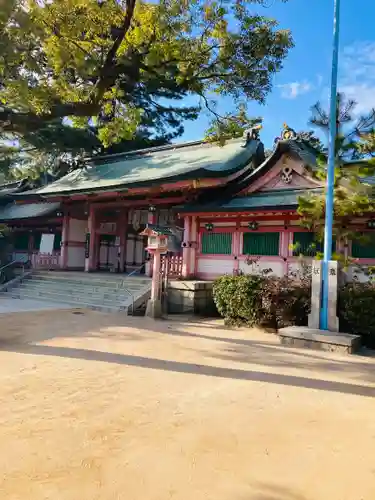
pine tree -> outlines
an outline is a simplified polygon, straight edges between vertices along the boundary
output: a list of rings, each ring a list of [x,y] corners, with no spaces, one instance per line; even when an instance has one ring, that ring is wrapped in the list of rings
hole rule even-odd
[[[346,259],[348,240],[365,242],[369,239],[351,223],[357,218],[372,217],[375,212],[374,186],[366,179],[375,174],[375,161],[371,158],[375,152],[375,145],[372,141],[375,121],[375,110],[370,111],[367,115],[356,119],[354,112],[356,104],[354,100],[346,100],[344,94],[337,94],[337,107],[335,155],[334,212],[333,235],[340,249],[335,258]],[[321,193],[311,193],[300,198],[298,211],[302,218],[301,222],[303,226],[316,233],[319,239],[323,241],[325,222],[325,192]],[[328,136],[329,126],[329,115],[318,102],[312,108],[310,123]],[[323,182],[326,178],[328,155],[328,148],[324,147],[317,153],[317,163],[314,175]]]
[[[276,22],[252,11],[255,3],[260,10],[265,0],[221,0],[161,0],[157,1],[123,0],[2,0],[0,4],[0,140],[19,141],[24,149],[40,148],[39,141],[51,132],[53,127],[63,127],[67,119],[76,128],[88,130],[93,126],[97,131],[97,137],[105,149],[118,142],[131,140],[139,129],[151,130],[153,138],[164,137],[168,140],[183,133],[183,121],[197,118],[210,93],[263,102],[271,88],[273,76],[281,67],[289,48],[293,45],[290,32],[279,29]],[[184,99],[192,96],[200,97],[201,105],[184,106]]]

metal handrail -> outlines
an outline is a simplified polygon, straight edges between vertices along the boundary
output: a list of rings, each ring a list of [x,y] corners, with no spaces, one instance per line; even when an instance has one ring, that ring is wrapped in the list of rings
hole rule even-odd
[[[127,287],[124,286],[124,283],[126,279],[140,271],[146,264],[147,263],[143,263],[143,264],[134,270],[128,275],[127,274],[126,278],[121,281],[121,288],[128,292],[132,299],[132,315],[134,315],[134,293],[130,291]]]
[[[137,273],[139,271],[144,267],[145,267],[146,263],[143,263],[143,264],[134,270],[129,274],[127,275],[127,279],[128,278],[133,275]]]
[[[0,272],[4,270],[6,268],[11,266],[12,265],[17,263],[25,265],[20,261],[16,260],[13,261],[1,267],[0,268]]]
[[[4,269],[6,269],[15,264],[21,264],[22,268],[22,274],[24,274],[25,270],[25,264],[23,261],[15,260],[11,262],[10,262],[5,265],[1,267],[0,268],[0,278],[3,273]],[[0,285],[1,283],[1,278],[0,280]]]

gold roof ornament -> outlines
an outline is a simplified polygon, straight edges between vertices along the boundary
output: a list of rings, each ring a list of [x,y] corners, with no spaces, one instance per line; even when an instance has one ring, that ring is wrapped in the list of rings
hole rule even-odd
[[[285,123],[283,125],[283,130],[281,134],[281,140],[286,140],[295,139],[297,135],[296,132]]]

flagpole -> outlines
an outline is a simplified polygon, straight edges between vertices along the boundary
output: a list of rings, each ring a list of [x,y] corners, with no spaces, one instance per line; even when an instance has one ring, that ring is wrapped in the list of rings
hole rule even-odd
[[[340,6],[341,0],[334,0],[334,15],[333,38],[332,66],[331,81],[330,106],[329,141],[328,161],[326,185],[325,219],[324,240],[324,253],[322,275],[323,284],[320,320],[320,328],[323,330],[328,330],[328,313],[329,291],[328,284],[329,262],[332,257],[333,224],[334,212],[334,190],[335,168],[335,146],[337,130],[337,91],[338,69],[339,35],[340,11]]]

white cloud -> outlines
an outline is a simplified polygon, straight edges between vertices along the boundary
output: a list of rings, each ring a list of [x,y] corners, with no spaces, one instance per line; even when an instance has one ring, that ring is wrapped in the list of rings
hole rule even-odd
[[[314,88],[309,82],[305,81],[300,82],[296,81],[292,82],[278,85],[281,90],[281,96],[286,99],[294,99],[301,95],[305,94],[309,92]]]
[[[367,112],[375,107],[375,42],[358,42],[346,47],[345,47],[340,55],[339,66],[339,87],[340,91],[344,92],[346,96],[354,99],[358,104],[355,111],[359,114]]]

